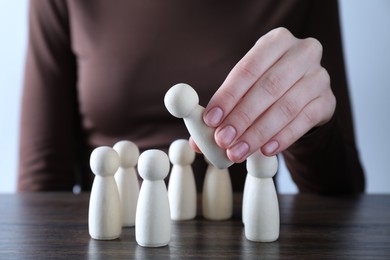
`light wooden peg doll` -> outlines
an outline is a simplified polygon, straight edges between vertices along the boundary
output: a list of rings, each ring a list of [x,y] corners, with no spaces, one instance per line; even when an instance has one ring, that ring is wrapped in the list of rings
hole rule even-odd
[[[245,195],[242,212],[245,229],[245,235],[248,240],[259,242],[271,242],[277,240],[279,236],[280,222],[278,198],[272,177],[276,174],[278,166],[277,156],[267,157],[257,151],[247,158],[247,163],[248,179],[247,179],[244,193]]]
[[[140,186],[139,183],[135,167],[137,163],[139,155],[139,150],[136,144],[129,141],[124,140],[116,143],[113,147],[119,155],[120,159],[120,166],[115,175],[115,179],[118,187],[121,203],[122,215],[122,227],[131,227],[135,225],[135,219],[136,209],[139,193]]]
[[[114,177],[114,175],[118,168],[120,163],[119,155],[115,150],[110,147],[103,146],[97,148],[91,153],[90,164],[91,169],[95,176],[90,196],[88,219],[89,233],[93,239],[102,240],[112,240],[120,237],[122,225],[121,224],[121,210],[119,192]]]
[[[172,115],[179,118],[183,118],[188,131],[199,148],[208,160],[216,167],[220,169],[225,169],[234,164],[228,158],[225,150],[219,147],[214,140],[214,135],[215,129],[207,126],[204,122],[202,116],[204,109],[203,107],[199,105],[199,97],[195,90],[187,84],[179,83],[169,89],[164,98],[164,102],[167,109]]]
[[[168,193],[171,215],[172,220],[189,220],[195,218],[197,206],[197,196],[196,185],[193,171],[191,165],[195,159],[195,153],[189,144],[188,140],[180,139],[175,141],[170,145],[169,152],[169,156],[170,160],[173,165],[171,171],[168,188]]]
[[[138,171],[143,180],[140,191],[137,205],[135,231],[136,241],[140,246],[149,247],[161,247],[169,244],[171,232],[171,224],[170,209],[167,191],[164,180],[164,178],[168,175],[170,167],[168,155],[161,150],[147,150],[140,155],[138,163]]]

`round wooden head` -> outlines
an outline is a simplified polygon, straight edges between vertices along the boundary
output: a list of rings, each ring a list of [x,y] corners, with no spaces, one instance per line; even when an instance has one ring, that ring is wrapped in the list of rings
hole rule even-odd
[[[130,141],[123,140],[116,143],[113,147],[115,151],[119,154],[120,160],[120,166],[124,168],[126,168],[135,167],[138,161],[139,156],[140,154],[138,146],[134,143]]]
[[[251,155],[247,158],[247,163],[246,165],[248,173],[255,177],[260,178],[271,178],[276,174],[278,167],[278,162],[277,157],[276,155],[269,157],[264,155],[259,151],[257,151]]]
[[[179,83],[170,88],[167,92],[164,98],[164,103],[168,111],[174,116],[180,118],[188,117],[197,106],[199,102],[199,98],[196,92],[189,84]]]
[[[173,142],[172,142],[169,148],[169,158],[172,164],[179,165],[188,165],[192,164],[195,159],[195,153],[193,149],[191,147],[188,140],[184,139],[179,139]]]
[[[148,180],[153,181],[162,180],[168,175],[170,167],[168,155],[164,152],[156,149],[147,150],[140,155],[138,162],[138,171],[140,175],[144,180]]]
[[[119,167],[120,163],[120,159],[118,154],[113,148],[106,146],[103,146],[95,148],[91,154],[90,161],[90,166],[93,173],[98,176],[106,177],[110,176],[114,176]]]

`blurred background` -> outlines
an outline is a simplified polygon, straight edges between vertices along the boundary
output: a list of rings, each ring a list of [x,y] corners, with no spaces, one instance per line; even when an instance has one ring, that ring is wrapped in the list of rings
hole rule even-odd
[[[340,0],[340,9],[346,62],[355,122],[357,139],[360,155],[367,177],[367,193],[390,193],[390,158],[387,158],[390,145],[390,89],[389,84],[390,80],[390,0]],[[0,160],[0,193],[11,193],[16,191],[16,181],[18,150],[18,133],[22,77],[23,73],[27,34],[27,16],[28,0],[18,0],[16,1],[0,1]],[[297,190],[282,162],[278,178],[279,193],[295,193]]]

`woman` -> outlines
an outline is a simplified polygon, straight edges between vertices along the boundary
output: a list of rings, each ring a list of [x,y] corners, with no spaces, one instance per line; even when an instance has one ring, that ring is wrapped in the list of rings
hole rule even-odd
[[[248,1],[244,3],[169,1],[160,2],[106,1],[33,1],[30,6],[30,31],[22,109],[18,190],[70,190],[76,183],[88,190],[92,182],[88,161],[91,150],[100,145],[112,145],[119,140],[132,140],[143,150],[154,148],[166,150],[171,142],[180,138],[189,138],[182,121],[172,117],[164,108],[163,99],[165,92],[174,84],[184,82],[193,86],[199,94],[201,105],[207,105],[203,119],[208,125],[216,128],[215,140],[219,146],[227,150],[227,154],[236,164],[230,168],[234,190],[242,189],[245,176],[245,159],[258,148],[266,155],[283,153],[288,168],[300,191],[328,194],[355,193],[364,191],[364,178],[356,147],[344,67],[337,6],[337,1]],[[200,155],[194,166],[199,190],[203,178],[204,164]]]

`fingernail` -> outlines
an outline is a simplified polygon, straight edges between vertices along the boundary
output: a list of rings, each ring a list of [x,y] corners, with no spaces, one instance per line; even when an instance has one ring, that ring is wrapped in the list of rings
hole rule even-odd
[[[222,119],[223,113],[222,109],[218,107],[215,107],[208,111],[204,118],[205,122],[208,126],[214,127],[218,126],[218,125]]]
[[[239,142],[239,143],[232,147],[230,151],[230,153],[235,161],[240,161],[247,154],[249,150],[249,146],[247,143],[243,142]]]
[[[236,135],[236,131],[234,127],[230,125],[226,126],[221,130],[217,133],[217,138],[222,145],[226,147],[227,147],[231,144],[234,139]]]
[[[279,147],[279,143],[277,141],[273,140],[269,142],[264,146],[264,152],[269,155],[275,153],[275,152]]]

